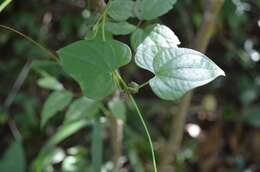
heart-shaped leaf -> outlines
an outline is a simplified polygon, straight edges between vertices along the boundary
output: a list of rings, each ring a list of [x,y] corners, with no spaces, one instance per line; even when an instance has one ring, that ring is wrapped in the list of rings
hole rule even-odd
[[[188,91],[192,89],[203,85],[208,83],[213,80],[217,77],[221,75],[225,75],[224,71],[217,66],[214,62],[207,57],[201,53],[190,49],[184,48],[178,48],[177,46],[180,42],[174,33],[170,29],[165,26],[157,25],[150,33],[145,39],[143,43],[138,46],[137,51],[135,58],[136,64],[140,67],[150,71],[156,76],[150,80],[149,83],[152,89],[156,95],[163,99],[170,100],[174,100],[178,99],[182,96]]]
[[[101,41],[95,40],[89,41],[83,40],[71,44],[59,50],[58,53],[61,59],[61,63],[66,73],[72,76],[79,84],[85,96],[94,99],[100,99],[108,95],[113,92],[116,86],[112,73],[121,66],[125,65],[130,62],[131,58],[131,50],[127,45],[115,40]]]

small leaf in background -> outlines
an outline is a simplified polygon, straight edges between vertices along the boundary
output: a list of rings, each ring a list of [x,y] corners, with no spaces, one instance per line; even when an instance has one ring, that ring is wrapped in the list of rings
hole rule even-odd
[[[105,27],[105,29],[115,35],[126,35],[131,33],[136,30],[136,26],[129,23],[125,21],[123,22],[106,22]]]
[[[85,96],[94,99],[101,99],[106,96],[110,94],[115,90],[116,86],[112,73],[120,67],[125,65],[129,63],[131,59],[131,51],[129,47],[125,44],[118,41],[113,40],[103,41],[99,41],[95,40],[91,41],[82,40],[71,44],[63,48],[58,51],[59,57],[60,55],[62,65],[66,73],[72,76],[79,84]]]
[[[180,42],[174,33],[170,29],[165,26],[157,25],[153,29],[143,42],[138,46],[136,54],[135,59],[136,64],[140,67],[150,71],[156,76],[150,80],[149,83],[154,93],[159,97],[166,100],[174,100],[178,99],[183,96],[186,92],[192,89],[206,84],[213,80],[217,77],[225,74],[223,70],[219,68],[216,64],[203,54],[193,50],[185,48],[178,48],[177,46]]]
[[[173,8],[173,6],[176,2],[176,0],[136,0],[136,2],[134,12],[137,17],[141,20],[151,20],[156,18],[166,13]]]
[[[109,109],[110,109],[112,113],[115,117],[120,119],[124,121],[126,120],[126,107],[124,103],[121,99],[117,98],[112,100],[111,100],[108,105],[109,105]]]
[[[48,76],[49,77],[44,77],[39,79],[37,83],[40,87],[47,89],[58,91],[63,90],[64,88],[62,84],[55,78],[54,77]]]
[[[44,71],[50,75],[55,77],[63,73],[61,66],[55,62],[50,60],[33,60],[32,65],[31,63],[31,68],[35,71],[39,72],[40,71]]]
[[[50,164],[53,160],[54,152],[57,148],[56,149],[56,145],[63,141],[65,139],[74,134],[89,124],[91,123],[85,120],[81,120],[81,121],[72,122],[72,123],[60,126],[58,130],[45,144],[42,148],[39,154],[35,160],[33,166],[34,170],[37,171],[41,171],[46,168],[46,166]]]
[[[41,116],[42,117],[41,122],[41,127],[44,127],[47,122],[58,112],[61,111],[68,105],[72,98],[72,93],[66,90],[61,90],[63,91],[56,91],[51,94],[47,99],[44,104]]]
[[[93,171],[97,171],[95,172],[101,171],[102,162],[103,158],[103,151],[102,134],[102,125],[98,119],[93,127],[92,136],[91,150],[92,162],[92,167]]]
[[[134,1],[130,0],[115,0],[113,1],[112,1],[111,5],[108,11],[108,15],[115,20],[119,21],[123,21],[128,19],[130,17],[134,16],[133,13],[134,5]]]
[[[258,106],[254,106],[256,107],[251,107],[245,110],[244,114],[243,112],[243,117],[244,121],[251,125],[255,127],[260,127],[260,107]]]
[[[65,119],[64,122],[65,124],[70,123],[74,121],[77,121],[93,117],[98,111],[100,106],[100,102],[98,101],[89,99],[85,97],[80,97],[82,98],[79,98],[70,104],[69,108],[65,115]]]
[[[0,162],[0,171],[3,172],[25,172],[26,165],[24,152],[22,144],[20,142],[16,141],[15,143],[14,141],[4,154],[3,157]]]
[[[63,125],[60,127],[59,128],[57,132],[51,137],[45,145],[45,148],[43,148],[43,150],[46,149],[48,147],[52,147],[58,144],[65,139],[73,134],[74,134],[81,129],[90,123],[85,120],[80,120],[82,121],[76,121],[69,124]]]

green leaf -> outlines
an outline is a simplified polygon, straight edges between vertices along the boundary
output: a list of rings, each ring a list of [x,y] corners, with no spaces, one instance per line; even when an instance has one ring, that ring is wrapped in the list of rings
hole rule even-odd
[[[47,89],[58,91],[63,90],[64,88],[62,84],[57,80],[56,79],[56,78],[49,76],[48,77],[44,77],[39,79],[37,83],[40,87]]]
[[[174,100],[178,99],[183,96],[187,92],[195,88],[206,84],[210,82],[220,75],[225,75],[224,71],[217,66],[214,62],[204,55],[196,51],[190,49],[182,48],[169,48],[164,50],[160,51],[154,59],[153,64],[153,72],[156,76],[149,81],[150,85],[155,94],[163,99],[170,100]]]
[[[115,35],[126,35],[131,33],[136,30],[136,26],[129,23],[125,21],[123,22],[106,22],[105,27],[105,29]]]
[[[96,40],[103,41],[103,37],[102,28],[100,27],[96,30],[98,31],[94,31],[92,28],[89,32],[88,31],[84,38],[86,40]],[[105,36],[106,40],[112,40],[113,38],[113,37],[112,33],[105,30]]]
[[[21,143],[19,142],[13,142],[11,145],[4,154],[3,157],[0,162],[0,171],[3,172],[25,172],[25,168],[26,164],[25,161],[25,157],[23,147]]]
[[[60,91],[53,92],[50,96],[49,96],[44,104],[41,116],[42,118],[41,123],[41,127],[44,127],[49,120],[58,112],[61,111],[68,105],[72,98],[72,93],[68,91],[64,90]]]
[[[45,146],[46,148],[48,147],[52,147],[56,145],[62,141],[66,138],[70,136],[78,131],[90,123],[85,120],[80,120],[82,121],[76,121],[69,124],[63,125],[59,128],[57,132],[49,139]]]
[[[156,95],[163,99],[168,100],[175,100],[180,98],[188,91],[195,88],[206,84],[213,80],[217,77],[221,75],[225,75],[224,71],[217,66],[214,62],[204,55],[196,51],[190,49],[184,48],[178,48],[177,46],[180,42],[174,33],[170,29],[165,26],[157,25],[153,30],[138,47],[137,52],[135,58],[136,64],[140,67],[150,71],[156,76],[150,80],[149,83],[152,89]]]
[[[56,147],[55,146],[65,139],[79,131],[81,129],[91,123],[85,120],[81,120],[81,121],[72,122],[72,123],[64,125],[61,126],[56,133],[52,136],[51,137],[43,147],[40,152],[33,164],[34,171],[41,171],[47,167],[45,166],[48,166],[52,157],[53,157],[53,153],[56,149]]]
[[[125,121],[126,117],[126,108],[124,103],[121,99],[117,98],[109,102],[109,104],[108,104],[110,109],[112,113],[115,117],[120,119],[124,121]]]
[[[100,102],[98,101],[92,100],[85,97],[80,97],[82,98],[79,98],[72,103],[69,108],[65,115],[65,119],[64,123],[66,124],[75,121],[83,120],[84,119],[93,117],[98,111],[100,106]]]
[[[176,2],[176,0],[136,0],[135,8],[134,10],[137,17],[141,20],[151,20],[156,18],[166,13],[173,8],[173,6]]]
[[[99,41],[95,40],[91,41],[82,40],[71,44],[62,49],[58,51],[59,57],[60,55],[62,65],[66,73],[72,76],[79,84],[85,96],[94,99],[101,99],[106,96],[112,93],[116,87],[116,83],[115,82],[112,74],[115,70],[124,65],[130,62],[131,58],[131,50],[127,45],[115,40],[103,41]]]
[[[114,20],[121,21],[127,20],[130,17],[134,16],[133,13],[134,6],[134,2],[131,0],[115,0],[113,1],[112,1],[111,5],[108,11],[108,15],[114,19]]]

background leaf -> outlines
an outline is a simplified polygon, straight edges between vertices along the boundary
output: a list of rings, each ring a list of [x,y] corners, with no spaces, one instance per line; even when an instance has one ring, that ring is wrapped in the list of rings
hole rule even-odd
[[[114,91],[116,84],[113,79],[112,72],[124,65],[130,62],[131,58],[131,50],[127,45],[115,40],[103,41],[96,41],[98,40],[88,41],[84,40],[73,43],[58,51],[59,57],[60,55],[62,65],[66,73],[72,76],[79,84],[84,93],[85,96],[94,99],[100,99],[108,95]]]
[[[114,20],[121,21],[127,20],[128,18],[133,16],[134,1],[130,0],[115,0],[113,1],[112,1],[111,5],[108,11],[108,15],[114,19]]]
[[[72,98],[72,93],[68,91],[64,90],[60,91],[56,91],[54,92],[49,96],[44,104],[41,116],[42,118],[41,123],[41,127],[45,126],[46,123],[58,112],[62,110],[68,105]]]
[[[176,2],[176,0],[136,0],[135,11],[135,13],[140,20],[151,20],[156,18],[166,13],[173,8],[173,6]]]
[[[65,115],[65,120],[64,122],[65,124],[70,123],[74,121],[84,120],[85,119],[93,117],[98,111],[100,106],[100,102],[86,98],[87,97],[83,97],[79,98],[72,103],[69,108]]]
[[[129,23],[125,21],[123,22],[117,22],[119,23],[113,22],[106,22],[105,27],[105,29],[115,35],[126,35],[131,33],[136,30],[136,26]]]
[[[25,161],[25,157],[22,144],[20,142],[16,141],[17,142],[13,142],[4,154],[3,157],[0,162],[0,171],[3,172],[25,172],[26,165]]]
[[[44,77],[39,79],[37,82],[38,85],[43,88],[57,91],[65,89],[64,88],[63,86],[56,78],[49,76],[48,77]]]

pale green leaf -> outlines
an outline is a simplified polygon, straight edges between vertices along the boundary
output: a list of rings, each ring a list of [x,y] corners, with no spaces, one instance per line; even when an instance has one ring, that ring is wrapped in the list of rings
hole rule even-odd
[[[26,165],[24,152],[23,147],[21,143],[16,141],[15,143],[14,141],[4,154],[3,157],[0,162],[0,171],[3,172],[25,172],[25,167]]]
[[[53,92],[50,96],[49,96],[44,104],[41,116],[42,118],[41,123],[41,127],[44,127],[49,120],[58,112],[61,111],[68,105],[72,98],[72,93],[68,91],[64,90],[60,91]]]
[[[115,40],[101,41],[95,40],[91,41],[81,40],[83,41],[78,41],[67,46],[58,51],[59,57],[60,55],[62,65],[66,73],[72,76],[79,84],[85,96],[94,99],[101,99],[106,96],[112,93],[116,87],[116,84],[112,75],[113,71],[126,64],[130,62],[131,58],[131,50],[127,45]]]
[[[204,85],[215,79],[217,77],[221,75],[225,75],[224,71],[217,66],[214,62],[204,55],[196,51],[190,49],[182,48],[178,48],[177,46],[180,42],[174,33],[170,29],[165,26],[158,25],[154,27],[154,28],[141,44],[138,46],[135,58],[136,64],[140,67],[150,71],[156,75],[149,82],[152,89],[156,95],[163,99],[170,100],[174,100],[178,99],[182,96],[188,91],[200,86]]]
[[[153,65],[150,69],[156,76],[150,80],[149,83],[152,89],[156,95],[163,99],[170,100],[174,100],[178,99],[183,96],[186,92],[195,88],[206,84],[210,82],[220,75],[225,75],[223,70],[218,67],[214,62],[204,55],[196,51],[190,49],[173,47],[161,50],[156,56],[153,60]]]
[[[108,105],[109,105],[109,107],[112,113],[115,117],[120,119],[124,121],[125,121],[126,117],[126,108],[125,104],[121,99],[117,98],[112,100],[111,100]]]
[[[159,50],[162,49],[172,47],[177,47],[180,43],[180,42],[177,36],[167,27],[163,25],[158,24],[151,28],[151,30],[147,33],[149,34],[139,46],[138,46],[135,58],[136,63],[141,67],[150,71],[153,72],[152,67],[153,69],[153,60],[156,56]]]
[[[106,22],[105,27],[105,29],[115,35],[126,35],[131,33],[136,30],[136,26],[129,23],[125,21],[121,22]]]
[[[40,78],[37,83],[40,87],[47,89],[58,91],[63,90],[64,88],[62,84],[55,78],[50,76],[48,76],[46,77]]]
[[[70,123],[74,121],[77,121],[93,117],[98,111],[100,106],[100,102],[98,101],[89,99],[85,97],[80,97],[82,98],[79,98],[72,103],[69,108],[65,115],[65,120],[64,122],[65,124]]]
[[[135,8],[134,11],[137,17],[141,20],[151,20],[156,18],[166,13],[173,8],[173,6],[176,2],[176,0],[136,0]]]
[[[108,15],[115,20],[119,21],[123,21],[128,19],[128,18],[133,16],[134,1],[130,0],[113,0],[110,7],[108,11]]]

